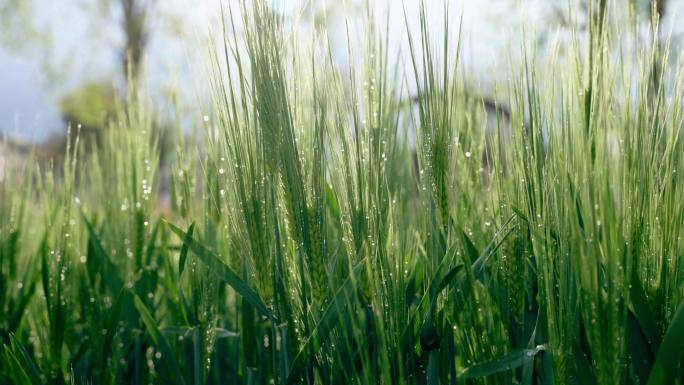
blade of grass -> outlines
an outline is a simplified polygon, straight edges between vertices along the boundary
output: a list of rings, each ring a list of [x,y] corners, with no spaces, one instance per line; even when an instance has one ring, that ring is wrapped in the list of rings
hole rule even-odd
[[[89,256],[90,257],[95,257],[93,261],[88,257],[88,262],[89,262],[102,272],[103,278],[107,285],[111,293],[119,293],[124,287],[123,282],[118,274],[116,265],[113,263],[111,258],[104,248],[100,239],[97,235],[90,221],[82,213],[82,217],[85,224],[88,235],[88,240],[92,247],[94,254]]]
[[[497,359],[473,365],[460,372],[458,378],[462,380],[469,379],[473,379],[485,377],[494,374],[512,370],[522,366],[534,360],[535,356],[546,349],[546,345],[539,345],[532,349],[519,349]]]
[[[135,293],[130,292],[130,294],[133,298],[135,306],[139,313],[149,335],[162,354],[162,360],[171,372],[171,379],[178,381],[179,384],[185,384],[185,381],[174,353],[166,340],[158,328],[156,322],[143,302]]]
[[[267,318],[277,320],[271,311],[261,299],[258,294],[243,281],[230,267],[220,260],[218,256],[191,237],[189,237],[186,232],[166,221],[167,226],[190,248],[197,257],[201,260],[221,279],[229,285],[239,294],[244,298],[261,314]]]
[[[181,248],[179,258],[178,266],[179,276],[182,276],[185,267],[185,263],[188,255],[189,247],[189,241],[192,237],[194,230],[195,226],[195,222],[193,222],[188,229],[186,236],[188,239],[184,239]]]
[[[684,357],[684,349],[682,349],[682,344],[684,340],[684,300],[679,306],[663,338],[650,374],[647,385],[659,385],[672,384],[674,380],[678,365],[680,365]]]

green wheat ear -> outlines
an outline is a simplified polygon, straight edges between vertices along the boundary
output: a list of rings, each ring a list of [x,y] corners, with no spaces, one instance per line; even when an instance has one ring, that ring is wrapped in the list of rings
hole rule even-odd
[[[510,306],[513,316],[516,321],[522,321],[522,317],[524,310],[527,287],[527,273],[526,258],[531,252],[527,239],[523,232],[519,231],[509,244],[509,248],[504,251],[506,258],[503,262],[505,281],[506,287],[509,294]]]
[[[309,273],[311,278],[313,299],[315,304],[319,306],[323,305],[328,296],[328,279],[327,272],[325,267],[326,263],[323,245],[323,235],[321,230],[322,224],[322,215],[320,207],[310,207],[308,210],[308,220],[310,233],[309,237],[311,241],[311,251],[308,256],[308,261]]]

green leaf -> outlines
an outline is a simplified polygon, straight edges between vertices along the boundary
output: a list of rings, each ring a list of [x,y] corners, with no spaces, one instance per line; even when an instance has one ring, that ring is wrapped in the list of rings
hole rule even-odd
[[[34,293],[37,286],[37,279],[35,275],[31,275],[27,272],[24,277],[23,281],[28,283],[28,288],[20,292],[20,299],[16,306],[12,308],[11,312],[8,317],[8,325],[7,330],[11,332],[15,331],[18,327],[29,303]]]
[[[425,351],[430,351],[437,350],[440,345],[440,337],[439,332],[435,323],[435,309],[434,305],[431,305],[426,317],[421,328],[420,335],[419,339],[421,347]]]
[[[180,384],[185,384],[178,362],[173,352],[157,326],[156,322],[143,302],[135,293],[131,292],[130,293],[133,297],[135,306],[139,313],[147,331],[150,337],[158,348],[162,355],[161,359],[171,371],[171,378],[177,379]]]
[[[532,378],[534,369],[533,362],[531,361],[523,365],[522,372],[522,384],[528,385],[532,385]],[[541,309],[537,309],[537,314],[535,318],[535,324],[527,344],[527,349],[533,349],[537,335],[537,329],[539,325],[541,316]]]
[[[34,382],[31,380],[14,353],[5,344],[2,357],[3,367],[3,372],[0,372],[1,376],[5,381],[10,380],[15,384],[24,385],[34,384],[35,385],[42,384],[39,382]]]
[[[13,374],[13,380],[19,380],[18,384],[23,384],[42,385],[43,383],[41,376],[36,364],[30,357],[26,350],[16,337],[12,334],[10,334],[10,344],[4,346],[5,363],[7,367]],[[9,373],[1,373],[4,375]]]
[[[471,366],[465,369],[459,374],[458,378],[462,380],[465,379],[472,379],[484,377],[518,368],[534,360],[536,354],[546,349],[546,345],[539,345],[532,349],[522,349],[516,350],[500,358]]]
[[[183,272],[189,249],[188,243],[191,238],[194,231],[195,225],[194,221],[190,226],[185,237],[190,239],[184,239],[183,242],[180,253],[178,269],[179,269],[179,276],[181,276]]]
[[[334,192],[329,184],[325,183],[326,196],[326,200],[329,208],[333,216],[334,217],[339,219],[340,217],[340,211],[338,202]]]
[[[165,222],[173,232],[182,239],[184,244],[201,260],[221,279],[229,285],[255,308],[260,313],[268,318],[276,320],[274,315],[261,299],[259,295],[251,288],[227,265],[214,253],[195,240],[182,230],[169,222]]]
[[[589,360],[585,351],[583,351],[580,345],[577,340],[573,341],[573,345],[575,360],[575,375],[581,385],[592,385],[596,384],[595,374],[594,374],[592,366]]]
[[[514,229],[514,226],[509,226],[516,216],[514,215],[506,220],[497,231],[493,238],[482,253],[478,256],[476,258],[472,265],[473,272],[476,278],[481,279],[482,275],[483,269],[490,256],[494,254],[501,246]],[[464,238],[468,246],[468,252],[471,253],[477,251],[470,240],[464,232],[463,233]]]
[[[89,256],[88,261],[102,271],[102,277],[104,280],[111,293],[119,293],[123,287],[123,282],[119,276],[117,268],[109,255],[105,250],[91,223],[90,223],[83,213],[82,217],[86,226],[89,238],[88,241],[92,248],[93,254]],[[95,261],[90,261],[90,257],[95,257]]]
[[[448,271],[441,280],[437,286],[437,291],[433,294],[433,298],[435,297],[449,285],[464,266],[461,263]]]
[[[631,283],[629,288],[630,304],[630,309],[638,322],[645,337],[649,344],[649,348],[653,355],[658,349],[658,330],[656,322],[653,317],[653,313],[646,297],[645,291],[635,270],[632,275]]]
[[[318,322],[295,358],[285,384],[290,385],[297,383],[307,366],[310,360],[312,352],[319,346],[321,341],[325,340],[336,325],[340,312],[348,309],[349,300],[353,294],[354,288],[354,280],[351,278],[358,275],[363,267],[365,262],[365,257],[354,267],[350,275],[338,290],[333,299],[326,308]]]
[[[674,383],[674,376],[679,365],[684,357],[684,349],[682,348],[684,341],[684,300],[679,306],[662,340],[651,372],[648,381],[648,385],[662,385]]]
[[[632,311],[628,311],[627,321],[628,343],[628,347],[631,358],[631,362],[635,372],[639,379],[637,383],[642,384],[646,382],[651,371],[654,359],[654,355],[652,352],[644,332]]]
[[[153,227],[148,240],[147,241],[145,256],[145,263],[150,264],[156,250],[155,246],[156,240],[159,234],[160,221],[156,221]]]
[[[511,207],[513,212],[522,220],[527,223],[529,222],[528,218],[527,217],[521,210],[516,207]]]
[[[111,354],[111,350],[112,342],[118,328],[116,327],[119,321],[123,302],[124,303],[126,291],[122,290],[118,296],[112,307],[109,311],[109,316],[106,323],[106,333],[102,344],[103,360],[109,354]]]
[[[435,324],[435,314],[437,299],[440,292],[446,288],[451,281],[455,278],[457,274],[463,267],[463,265],[457,265],[449,270],[443,277],[433,279],[430,291],[430,307],[421,328],[420,339],[421,347],[426,351],[436,350],[440,344],[440,338],[438,330]]]
[[[238,335],[240,334],[223,328],[215,328],[215,330],[216,336],[215,334],[216,339],[232,338],[240,336]]]
[[[48,310],[48,317],[52,311],[51,301],[52,299],[50,287],[49,282],[49,268],[47,260],[47,253],[48,255],[47,246],[47,241],[45,238],[42,243],[40,248],[41,260],[41,280],[44,294],[46,302],[47,312]]]
[[[257,336],[255,315],[253,307],[247,303],[243,297],[243,305],[241,309],[242,328],[241,333],[243,350],[245,365],[252,368],[256,368],[258,365],[258,343]]]
[[[472,241],[463,229],[460,229],[461,234],[463,241],[465,245],[465,250],[471,261],[479,260],[480,254],[475,245],[474,245]]]

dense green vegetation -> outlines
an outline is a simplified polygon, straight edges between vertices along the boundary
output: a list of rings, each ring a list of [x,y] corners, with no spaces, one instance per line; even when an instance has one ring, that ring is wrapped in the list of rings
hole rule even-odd
[[[158,129],[144,93],[133,90],[102,137],[99,151],[85,152],[78,140],[69,140],[62,164],[6,166],[0,186],[0,384],[528,384],[684,384],[684,207],[684,143],[680,135],[684,116],[680,65],[668,66],[667,48],[624,41],[605,24],[606,14],[597,11],[586,32],[578,32],[542,60],[523,46],[524,65],[510,70],[510,83],[495,96],[511,108],[488,115],[481,100],[468,93],[453,21],[444,36],[431,36],[423,13],[420,34],[409,35],[410,77],[390,65],[389,35],[368,16],[365,47],[351,56],[364,59],[345,76],[335,67],[323,37],[314,37],[311,45],[302,44],[260,0],[242,10],[246,35],[233,34],[234,13],[226,12],[223,52],[211,52],[212,74],[205,82],[212,95],[212,113],[205,116],[200,136],[174,135],[175,156],[170,157],[170,209],[160,211],[162,179]],[[407,88],[418,90],[416,98],[407,97]]]

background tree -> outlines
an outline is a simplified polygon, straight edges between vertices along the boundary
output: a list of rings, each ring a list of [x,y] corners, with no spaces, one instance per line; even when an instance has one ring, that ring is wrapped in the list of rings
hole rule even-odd
[[[107,122],[113,115],[117,103],[126,92],[116,92],[117,88],[126,89],[130,81],[137,84],[143,71],[145,54],[153,31],[149,24],[150,16],[155,10],[156,0],[91,0],[85,1],[71,0],[73,7],[82,12],[91,22],[89,38],[98,49],[103,46],[97,39],[97,29],[104,29],[110,25],[121,32],[122,42],[110,47],[105,45],[103,49],[113,49],[120,60],[115,72],[119,74],[120,78],[107,76],[99,79],[79,79],[80,84],[66,92],[57,91],[60,95],[58,105],[65,123],[78,126],[83,141],[92,144],[97,144]],[[54,91],[69,83],[69,79],[73,76],[74,70],[67,59],[61,60],[53,53],[55,44],[49,26],[40,25],[38,15],[40,0],[0,0],[0,25],[3,31],[0,35],[0,43],[10,51],[21,55],[39,59],[41,72],[46,75],[46,89]],[[61,135],[46,139],[44,146],[47,154],[60,154],[65,139]]]
[[[117,0],[122,12],[122,29],[125,34],[125,43],[122,54],[122,64],[124,78],[136,81],[139,77],[145,50],[149,37],[150,29],[148,25],[148,16],[156,1],[154,0]]]

